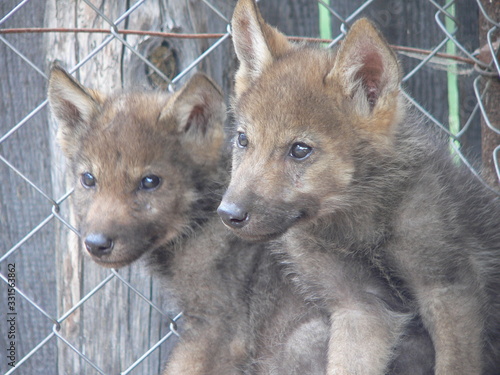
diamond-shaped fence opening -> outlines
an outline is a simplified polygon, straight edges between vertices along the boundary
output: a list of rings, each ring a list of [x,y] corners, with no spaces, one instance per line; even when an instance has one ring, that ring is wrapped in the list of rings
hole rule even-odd
[[[102,269],[83,256],[72,206],[72,181],[55,140],[56,125],[48,110],[46,91],[48,67],[55,59],[87,86],[107,91],[122,88],[173,90],[196,70],[207,72],[223,89],[227,97],[232,92],[234,72],[237,64],[231,44],[229,23],[236,0],[203,0],[195,2],[142,0],[135,1],[57,0],[7,0],[0,3],[0,280],[2,323],[0,327],[0,341],[3,347],[0,374],[144,374],[159,373],[182,328],[182,315],[158,282],[139,265],[117,270]],[[404,2],[394,0],[338,1],[292,0],[282,1],[260,0],[259,5],[266,20],[293,38],[335,48],[355,20],[363,16],[371,17],[394,47],[404,68],[403,86],[408,99],[428,120],[429,126],[437,126],[450,136],[450,152],[457,154],[457,162],[465,162],[483,183],[498,191],[500,175],[500,116],[499,7],[481,0]]]

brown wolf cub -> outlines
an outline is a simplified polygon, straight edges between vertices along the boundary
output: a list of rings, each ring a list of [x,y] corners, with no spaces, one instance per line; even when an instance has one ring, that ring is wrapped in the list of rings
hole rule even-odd
[[[401,72],[395,55],[384,39],[368,20],[362,19],[353,24],[338,52],[289,43],[284,35],[264,22],[253,0],[239,0],[232,21],[233,43],[240,62],[233,103],[236,125],[234,140],[232,178],[218,210],[225,224],[243,238],[258,240],[274,239],[274,251],[282,252],[304,295],[329,311],[331,321],[328,374],[384,374],[395,346],[404,339],[405,327],[414,315],[421,320],[431,336],[436,355],[435,373],[441,375],[500,374],[500,198],[481,185],[468,170],[455,165],[444,142],[408,111],[400,90]]]
[[[282,277],[282,272],[270,253],[260,244],[245,243],[225,228],[216,213],[227,177],[227,158],[223,153],[225,106],[220,90],[205,76],[198,73],[176,94],[136,92],[117,93],[109,96],[82,86],[56,65],[51,72],[49,84],[49,99],[53,112],[59,123],[58,135],[59,141],[77,180],[73,197],[83,242],[91,258],[104,267],[122,267],[142,257],[177,297],[179,306],[184,310],[182,337],[171,356],[164,374],[188,375],[283,374],[325,374],[328,338],[328,316],[305,304]]]

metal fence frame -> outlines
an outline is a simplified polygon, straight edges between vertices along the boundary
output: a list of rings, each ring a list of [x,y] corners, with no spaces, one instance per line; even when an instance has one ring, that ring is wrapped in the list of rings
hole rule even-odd
[[[435,58],[448,41],[452,41],[458,50],[457,54],[473,63],[476,70],[476,77],[473,82],[476,104],[469,117],[462,120],[461,129],[457,134],[451,134],[447,125],[439,121],[409,95],[405,94],[408,100],[432,123],[449,133],[451,138],[459,141],[468,130],[473,117],[478,115],[482,117],[489,128],[498,135],[500,131],[493,126],[483,103],[483,98],[489,88],[488,80],[492,76],[500,76],[500,66],[492,37],[500,26],[486,13],[479,0],[475,0],[479,11],[483,13],[491,26],[488,36],[488,49],[492,59],[490,64],[481,61],[475,53],[466,49],[455,36],[456,30],[449,31],[445,24],[445,17],[453,19],[447,10],[453,0],[442,6],[433,0],[429,0],[435,7],[435,21],[442,32],[442,42],[435,46],[419,64],[404,76],[403,82],[414,79],[415,73]],[[177,334],[175,322],[182,317],[182,313],[171,317],[152,301],[124,279],[117,271],[111,270],[106,278],[69,310],[58,316],[45,311],[30,290],[25,290],[15,287],[16,296],[23,299],[33,306],[38,312],[47,318],[47,325],[52,327],[51,332],[41,342],[32,342],[32,349],[16,361],[16,366],[5,374],[22,373],[23,363],[51,340],[55,338],[69,347],[100,375],[106,373],[94,363],[92,358],[88,358],[82,349],[74,346],[60,333],[60,326],[66,319],[96,294],[113,279],[123,283],[154,309],[171,321],[170,330],[161,340],[144,353],[137,353],[137,357],[122,374],[130,374],[153,351]],[[60,197],[52,197],[15,166],[15,161],[10,161],[6,155],[2,155],[0,150],[0,163],[13,171],[18,179],[23,180],[39,193],[40,199],[49,202],[51,210],[43,220],[9,249],[0,249],[0,264],[7,264],[11,256],[17,252],[23,251],[22,247],[25,242],[36,236],[42,228],[50,222],[57,220],[70,230],[79,233],[59,212],[60,206],[68,198],[72,190]],[[118,40],[127,48],[164,79],[168,80],[160,70],[126,41],[118,28],[127,17],[133,16],[135,10],[148,0],[137,0],[121,17],[113,21],[89,0],[83,1],[109,24],[109,35],[84,59],[78,62],[69,72],[74,72],[89,61],[113,40]],[[208,58],[222,43],[230,43],[229,15],[224,15],[211,4],[209,0],[202,0],[207,6],[207,10],[225,21],[228,25],[226,32],[219,35],[217,41],[170,82],[170,88],[204,59]],[[43,69],[33,63],[9,42],[7,34],[1,32],[2,24],[15,15],[19,9],[29,4],[29,0],[22,0],[8,13],[0,16],[0,41],[19,57],[20,63],[26,64],[47,80]],[[343,25],[329,46],[334,46],[342,39],[349,25],[366,8],[377,0],[367,0],[350,15],[341,15],[336,12],[333,6],[319,0],[321,4],[328,7],[332,17],[337,18]],[[0,134],[0,146],[22,127],[29,127],[33,117],[48,104],[45,99],[20,121],[12,126],[5,134]],[[465,156],[461,152],[455,142],[450,142],[460,159],[480,178]],[[5,286],[11,283],[9,275],[0,273],[1,294],[6,295]],[[500,179],[500,168],[498,161],[500,154],[500,144],[495,148],[493,157],[495,161],[496,173]],[[1,312],[7,306],[2,301]],[[2,321],[7,316],[5,311],[2,315]]]

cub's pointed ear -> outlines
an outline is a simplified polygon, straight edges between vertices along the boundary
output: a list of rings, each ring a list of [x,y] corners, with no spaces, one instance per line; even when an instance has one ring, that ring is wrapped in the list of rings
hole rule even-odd
[[[240,62],[240,66],[236,74],[236,80],[235,89],[237,98],[243,92],[254,79],[259,77],[266,66],[267,66],[277,57],[287,52],[292,46],[284,35],[266,23],[263,19],[257,6],[253,0],[239,0],[236,5],[231,23],[232,27],[232,34],[233,42],[236,54]]]
[[[177,128],[183,148],[187,149],[195,162],[206,165],[218,163],[224,139],[224,124],[226,117],[226,107],[222,93],[216,84],[205,75],[201,73],[197,73],[186,83],[184,87],[171,98],[160,116],[160,121],[174,122]]]
[[[363,18],[354,23],[340,47],[332,70],[327,77],[327,81],[332,79],[342,90],[344,95],[353,98],[354,110],[358,113],[365,116],[388,109],[387,106],[392,104],[397,105],[396,101],[401,81],[401,71],[395,54],[384,38],[370,21]]]
[[[86,88],[81,85],[74,79],[62,68],[57,65],[53,65],[50,72],[48,92],[48,97],[51,109],[58,122],[58,132],[57,136],[60,146],[67,157],[71,158],[77,150],[79,137],[90,127],[91,120],[99,110],[104,99],[102,95],[95,91]]]

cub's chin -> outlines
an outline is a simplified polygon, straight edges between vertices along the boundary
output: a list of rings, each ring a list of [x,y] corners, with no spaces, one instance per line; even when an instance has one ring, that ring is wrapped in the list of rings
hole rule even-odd
[[[227,228],[229,228],[234,234],[243,239],[247,241],[258,242],[264,242],[275,239],[282,235],[287,231],[271,232],[255,232],[249,231],[245,229],[236,229],[229,226],[225,224]]]
[[[241,238],[248,241],[257,241],[262,242],[276,239],[284,234],[298,222],[304,218],[300,215],[298,215],[291,219],[276,220],[280,225],[272,225],[261,223],[257,223],[258,220],[249,220],[247,224],[239,227],[226,222],[226,220],[222,220],[225,226],[229,229],[236,235]]]
[[[108,254],[98,256],[91,253],[87,251],[87,253],[94,262],[103,267],[108,268],[121,268],[127,266],[131,264],[140,258],[148,250],[142,251],[137,251],[132,252],[128,251],[126,252],[121,249],[114,249]]]

